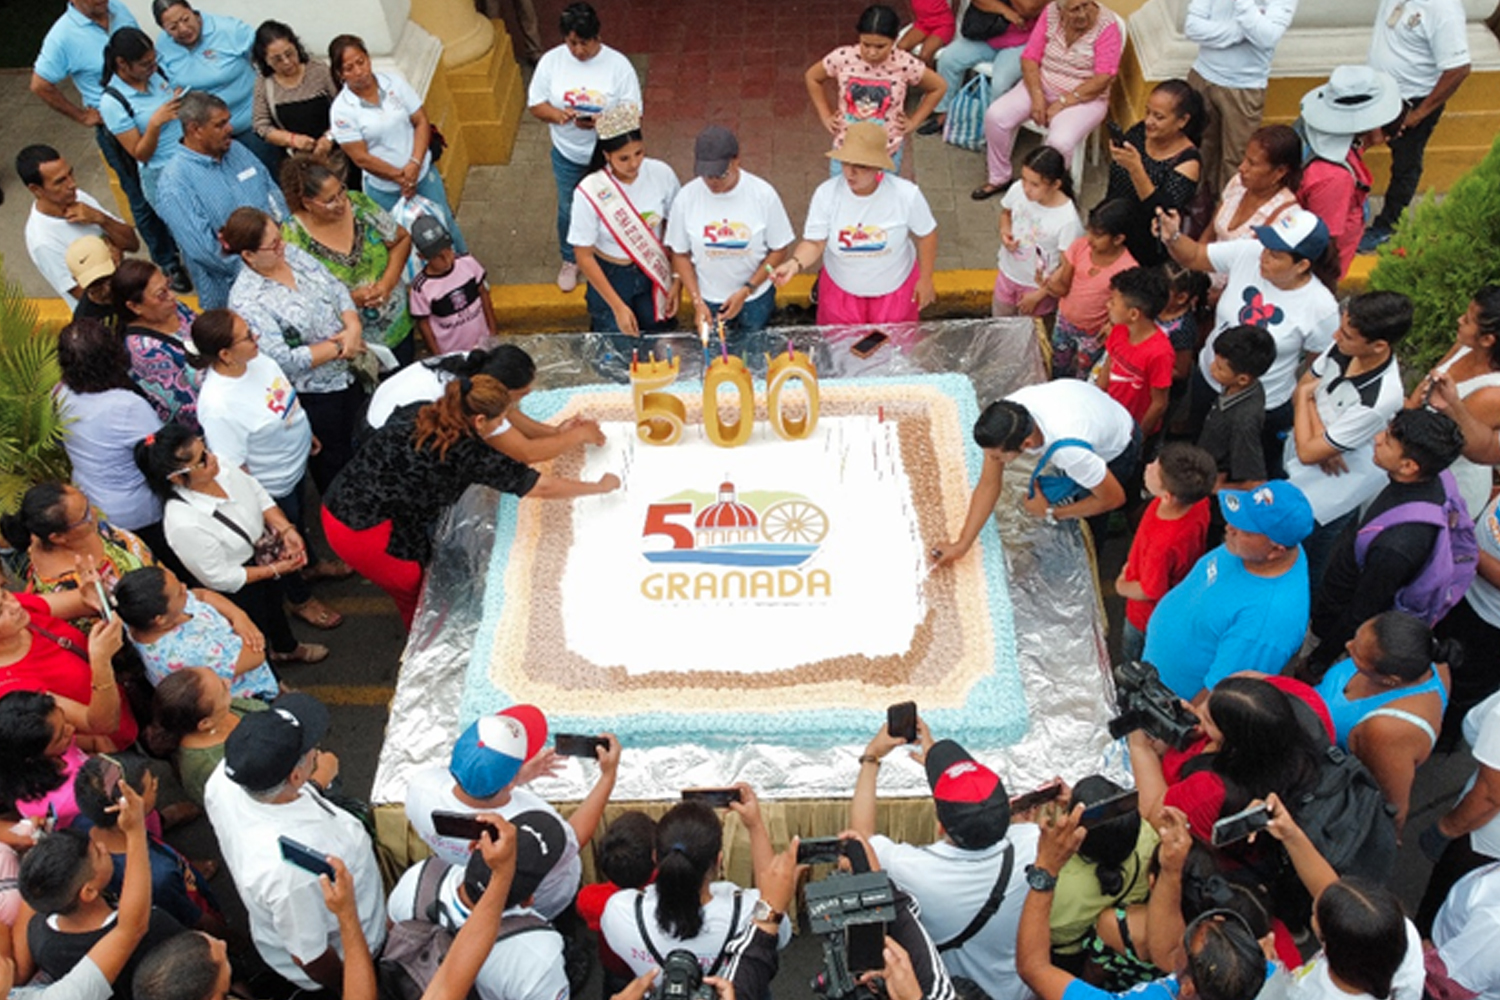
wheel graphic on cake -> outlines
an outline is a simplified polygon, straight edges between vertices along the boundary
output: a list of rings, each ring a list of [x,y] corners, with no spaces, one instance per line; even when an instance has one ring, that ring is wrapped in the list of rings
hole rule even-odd
[[[761,517],[761,534],[767,541],[812,544],[820,543],[828,532],[828,519],[824,512],[814,504],[799,500],[791,500],[777,503],[766,509]]]

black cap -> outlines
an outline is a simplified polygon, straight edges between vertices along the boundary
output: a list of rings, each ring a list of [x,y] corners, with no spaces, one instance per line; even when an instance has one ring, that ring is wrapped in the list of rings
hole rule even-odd
[[[695,144],[695,158],[694,171],[696,177],[720,178],[728,171],[731,161],[739,155],[739,146],[736,136],[728,129],[717,125],[705,128],[697,137]]]
[[[560,861],[567,844],[566,832],[556,814],[541,810],[531,810],[517,815],[510,820],[517,835],[516,866],[506,903],[507,908],[520,905],[533,896],[544,879]],[[471,855],[465,870],[463,887],[471,905],[477,904],[488,887],[492,874],[481,852],[476,850]]]
[[[287,780],[299,761],[318,744],[327,731],[330,717],[326,707],[310,695],[294,692],[279,696],[266,711],[246,714],[225,741],[224,754],[226,776],[251,792],[270,789]]]
[[[441,221],[430,215],[420,215],[412,222],[411,233],[414,248],[423,258],[430,259],[442,251],[453,247],[453,242],[450,234]]]
[[[953,740],[941,740],[926,753],[926,768],[939,820],[953,843],[961,848],[977,850],[989,847],[999,842],[1007,833],[1010,821],[1009,801],[1002,781],[994,771],[977,761]]]

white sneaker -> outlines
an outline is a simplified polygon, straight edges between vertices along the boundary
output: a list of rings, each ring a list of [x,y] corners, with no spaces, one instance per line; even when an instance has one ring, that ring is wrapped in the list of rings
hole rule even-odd
[[[576,263],[564,261],[558,273],[556,283],[561,291],[565,293],[573,291],[579,285],[579,269]]]

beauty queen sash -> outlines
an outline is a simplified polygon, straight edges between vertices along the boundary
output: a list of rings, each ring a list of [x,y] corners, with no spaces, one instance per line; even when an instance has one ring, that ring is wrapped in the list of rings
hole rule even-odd
[[[673,274],[667,253],[649,226],[633,206],[625,192],[607,170],[600,170],[585,176],[579,188],[604,225],[631,260],[652,281],[654,288],[653,303],[656,321],[664,320],[669,302]]]

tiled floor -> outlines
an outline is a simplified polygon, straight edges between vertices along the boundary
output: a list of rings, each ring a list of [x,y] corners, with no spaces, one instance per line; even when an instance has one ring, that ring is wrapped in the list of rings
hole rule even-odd
[[[802,77],[807,67],[835,46],[855,42],[854,23],[862,6],[847,0],[805,0],[789,4],[752,4],[746,0],[596,0],[606,42],[631,56],[642,75],[648,154],[669,162],[684,181],[691,176],[693,137],[711,122],[735,129],[741,141],[743,166],[773,182],[799,230],[813,189],[827,176],[827,136],[812,113]],[[459,215],[472,251],[489,268],[492,284],[547,283],[554,279],[558,262],[554,224],[555,200],[546,127],[526,114],[510,165],[472,169]],[[32,295],[45,296],[49,290],[26,258],[22,231],[31,200],[9,167],[20,147],[39,140],[54,144],[74,163],[81,187],[107,202],[109,188],[90,133],[51,111],[27,91],[27,71],[0,72],[0,185],[7,197],[0,209],[0,248],[8,275]],[[948,146],[935,136],[914,138],[906,159],[906,173],[920,184],[939,224],[939,269],[994,267],[999,199],[975,203],[968,192],[984,180],[983,155]],[[556,22],[564,0],[539,0],[544,42],[557,42]],[[1102,193],[1103,167],[1091,166],[1080,205],[1091,205]],[[1037,141],[1023,133],[1022,145]]]

